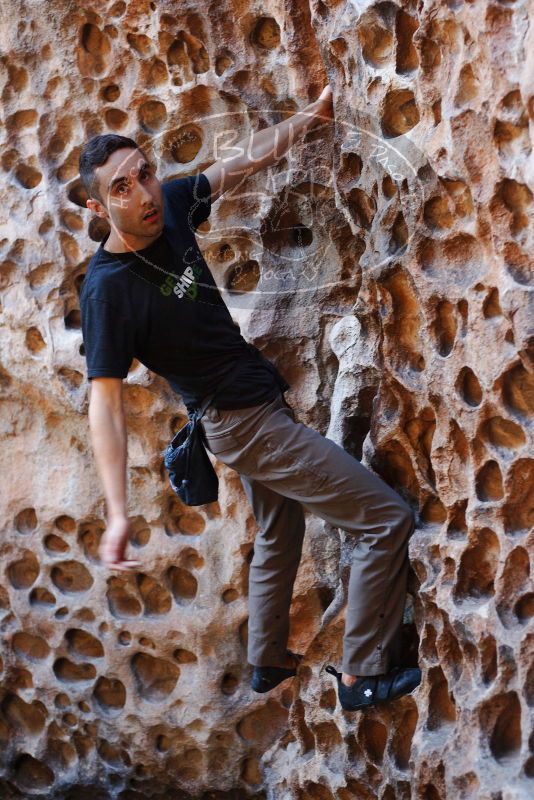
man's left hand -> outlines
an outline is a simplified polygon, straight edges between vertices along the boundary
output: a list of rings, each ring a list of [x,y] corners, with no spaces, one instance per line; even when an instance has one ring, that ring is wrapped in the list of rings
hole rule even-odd
[[[324,88],[316,102],[317,106],[317,117],[323,121],[334,119],[333,100],[333,93],[330,84],[326,84],[328,85]]]

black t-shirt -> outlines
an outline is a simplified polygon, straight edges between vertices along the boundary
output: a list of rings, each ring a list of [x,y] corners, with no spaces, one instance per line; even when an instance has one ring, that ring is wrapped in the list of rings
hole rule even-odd
[[[199,248],[194,231],[211,214],[210,182],[203,172],[163,183],[164,225],[161,235],[147,247],[123,253],[109,253],[103,248],[107,235],[89,263],[80,294],[80,309],[88,379],[99,376],[126,378],[134,356],[149,369],[165,378],[176,393],[180,394],[188,410],[198,407],[202,399],[211,393],[239,360],[243,360],[243,367],[234,379],[214,398],[213,406],[222,409],[243,408],[262,403],[290,387],[274,365],[243,337],[237,323],[233,320]]]

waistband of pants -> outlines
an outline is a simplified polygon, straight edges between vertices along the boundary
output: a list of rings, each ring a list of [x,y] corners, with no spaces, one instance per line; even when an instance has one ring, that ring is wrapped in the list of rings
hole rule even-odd
[[[246,407],[234,409],[219,409],[213,406],[208,406],[201,420],[207,420],[213,424],[227,423],[231,424],[234,420],[245,419],[252,417],[256,417],[261,414],[262,410],[281,402],[285,403],[282,392],[278,392],[274,397],[258,404]]]

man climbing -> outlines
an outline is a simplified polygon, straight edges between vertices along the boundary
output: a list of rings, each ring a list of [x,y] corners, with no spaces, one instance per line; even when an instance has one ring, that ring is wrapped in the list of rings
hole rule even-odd
[[[201,420],[209,450],[238,473],[259,526],[250,567],[248,658],[253,667],[252,688],[265,693],[295,673],[301,657],[287,650],[290,602],[303,544],[305,508],[341,529],[358,535],[349,582],[342,673],[327,667],[336,677],[341,707],[351,711],[409,693],[420,683],[420,669],[392,666],[393,648],[401,624],[406,593],[408,540],[415,526],[412,510],[396,492],[334,442],[296,420],[282,394],[290,387],[273,363],[246,341],[232,318],[198,246],[194,232],[210,215],[212,203],[248,176],[278,162],[296,138],[322,120],[332,120],[332,92],[328,85],[317,100],[284,121],[249,135],[232,146],[236,155],[218,159],[201,173],[160,183],[146,153],[130,138],[111,134],[94,136],[84,147],[79,160],[80,177],[88,195],[87,207],[111,226],[88,265],[79,298],[88,378],[91,382],[89,421],[94,454],[106,497],[107,525],[98,550],[103,563],[113,569],[135,569],[140,562],[124,558],[129,535],[126,494],[127,437],[121,384],[134,357],[154,372],[166,378],[191,412],[241,359],[243,366],[234,381],[219,394]]]

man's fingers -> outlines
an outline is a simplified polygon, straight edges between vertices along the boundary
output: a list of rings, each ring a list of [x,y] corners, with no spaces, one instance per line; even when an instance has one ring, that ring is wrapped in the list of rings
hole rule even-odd
[[[141,562],[135,559],[128,559],[124,556],[129,542],[128,536],[123,532],[119,534],[115,531],[106,531],[101,540],[98,550],[98,554],[102,564],[110,569],[126,571],[136,569],[141,566]]]
[[[116,569],[125,571],[135,569],[141,566],[140,562],[131,560],[120,560],[116,561],[110,560],[112,561],[105,561],[105,566],[111,569]]]
[[[131,568],[139,566],[141,562],[135,559],[128,559],[124,558],[124,548],[110,547],[103,546],[99,552],[100,559],[105,565],[111,567],[111,566],[116,567],[120,566],[126,568]]]
[[[99,550],[103,553],[111,554],[115,555],[122,556],[126,548],[127,542],[121,541],[107,541],[105,540],[101,542]]]

